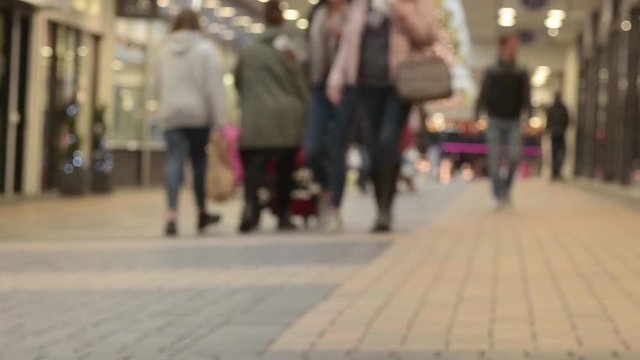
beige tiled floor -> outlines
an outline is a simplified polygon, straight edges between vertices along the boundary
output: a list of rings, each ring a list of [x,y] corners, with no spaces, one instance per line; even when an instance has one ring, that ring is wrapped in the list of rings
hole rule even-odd
[[[517,185],[514,209],[495,213],[485,183],[445,188],[430,186],[417,195],[402,194],[397,211],[400,231],[392,236],[371,236],[364,231],[372,218],[370,199],[350,195],[345,211],[349,230],[342,236],[300,233],[284,236],[269,231],[246,238],[235,235],[233,219],[204,239],[188,235],[173,242],[159,237],[162,213],[157,192],[133,192],[110,197],[65,201],[52,200],[0,205],[0,360],[47,359],[163,359],[180,360],[203,359],[353,359],[451,359],[545,359],[640,359],[640,212],[570,186],[528,182]],[[221,207],[226,216],[234,218],[239,210],[237,202]]]

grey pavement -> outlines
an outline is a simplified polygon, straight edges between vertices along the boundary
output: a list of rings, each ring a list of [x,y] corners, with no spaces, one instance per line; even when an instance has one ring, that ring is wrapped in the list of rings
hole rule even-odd
[[[204,236],[195,236],[192,205],[188,196],[182,200],[181,238],[172,240],[162,238],[163,198],[159,191],[118,192],[112,196],[78,199],[24,201],[0,206],[0,360],[56,359],[169,359],[173,360],[222,359],[459,360],[640,359],[640,276],[639,213],[631,208],[568,186],[526,182],[517,187],[515,208],[495,213],[485,183],[422,186],[418,194],[402,193],[397,207],[398,232],[383,237],[367,233],[374,213],[370,197],[349,193],[345,210],[348,227],[343,235],[322,235],[310,229],[287,234],[275,233],[273,219],[267,218],[260,233],[245,237],[235,234],[240,206],[237,200],[214,207],[225,215],[224,223]]]

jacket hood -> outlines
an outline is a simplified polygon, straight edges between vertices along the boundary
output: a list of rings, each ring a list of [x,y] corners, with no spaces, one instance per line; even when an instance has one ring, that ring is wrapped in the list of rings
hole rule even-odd
[[[169,52],[178,55],[183,55],[187,53],[201,41],[203,37],[199,32],[193,31],[187,31],[183,30],[172,33],[167,39],[165,45]]]
[[[288,35],[288,33],[284,27],[274,27],[270,26],[265,29],[265,30],[258,38],[259,41],[267,43],[271,42],[276,38],[281,35]]]

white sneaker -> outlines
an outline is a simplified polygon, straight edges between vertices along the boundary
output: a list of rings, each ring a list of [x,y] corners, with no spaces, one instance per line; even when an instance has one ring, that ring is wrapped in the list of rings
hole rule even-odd
[[[330,204],[330,195],[324,192],[319,195],[318,204],[318,224],[321,229],[325,229],[326,225],[329,220]]]

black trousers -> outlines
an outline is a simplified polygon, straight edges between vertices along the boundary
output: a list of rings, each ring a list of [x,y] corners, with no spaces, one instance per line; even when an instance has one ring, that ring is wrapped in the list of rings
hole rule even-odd
[[[289,214],[289,206],[294,185],[293,172],[297,149],[243,149],[241,153],[245,171],[245,179],[244,183],[245,197],[245,206],[255,208],[259,207],[259,202],[258,191],[264,183],[267,167],[271,162],[275,162],[276,170],[276,182],[275,186],[276,194],[276,213],[281,218],[286,218]]]
[[[565,134],[559,135],[552,135],[551,139],[552,143],[552,173],[554,178],[560,178],[562,169],[566,155],[566,143]]]

